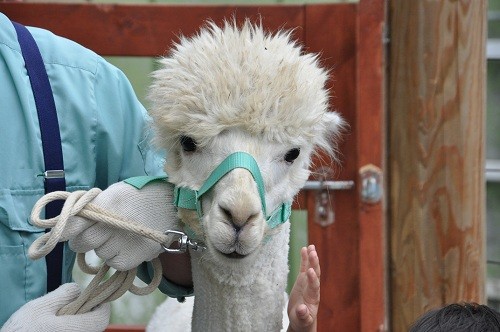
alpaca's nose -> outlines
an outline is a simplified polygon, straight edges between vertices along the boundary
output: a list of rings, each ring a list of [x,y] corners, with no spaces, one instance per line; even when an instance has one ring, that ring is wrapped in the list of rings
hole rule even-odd
[[[261,202],[257,187],[250,172],[244,169],[235,169],[228,173],[225,177],[219,184],[218,190],[221,194],[217,200],[219,210],[222,215],[227,221],[231,222],[234,228],[237,233],[247,224],[253,221],[257,221],[260,216],[261,208]]]
[[[239,233],[240,231],[245,225],[258,217],[260,211],[252,206],[246,206],[243,204],[235,204],[239,206],[234,206],[230,207],[226,202],[219,203],[219,207],[223,214],[229,222],[231,222],[236,233]]]

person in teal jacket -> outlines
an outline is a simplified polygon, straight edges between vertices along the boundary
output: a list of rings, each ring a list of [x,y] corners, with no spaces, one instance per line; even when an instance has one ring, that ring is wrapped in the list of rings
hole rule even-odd
[[[45,260],[30,260],[27,256],[28,247],[45,231],[29,223],[30,214],[35,202],[44,195],[44,163],[40,130],[33,93],[15,30],[10,19],[0,12],[0,116],[0,221],[0,327],[13,315],[8,331],[27,330],[38,330],[35,324],[42,324],[45,330],[55,331],[49,326],[61,326],[66,331],[102,331],[109,319],[109,306],[72,317],[55,315],[61,303],[77,296],[80,291],[75,284],[70,283],[75,254],[66,245],[64,249],[62,286],[47,295],[47,270]],[[124,74],[95,53],[67,39],[57,36],[46,30],[30,27],[29,30],[38,45],[51,86],[56,106],[62,145],[67,191],[86,190],[96,187],[103,189],[130,177],[142,175],[163,175],[163,155],[150,147],[150,130],[145,109],[137,99],[131,86]],[[314,250],[312,261],[314,269],[304,270],[297,280],[289,302],[291,324],[295,324],[294,331],[315,331],[319,296],[319,263]],[[171,275],[165,274],[159,289],[168,295],[181,298],[192,294],[189,265],[189,258],[176,256],[163,261],[177,270]],[[148,266],[144,262],[141,266],[143,280],[148,280]],[[314,304],[306,308],[303,301],[306,297],[314,299]],[[173,285],[168,279],[180,282]]]
[[[129,82],[122,72],[91,51],[69,40],[57,36],[43,29],[29,28],[39,47],[52,88],[58,116],[68,191],[85,190],[95,187],[103,189],[114,183],[132,176],[162,174],[162,156],[150,149],[146,111],[137,99]],[[30,224],[29,217],[33,205],[44,193],[44,164],[38,119],[33,95],[14,27],[9,19],[0,13],[0,209],[0,316],[0,326],[20,307],[27,302],[45,294],[47,279],[45,259],[33,261],[26,257],[27,250],[33,241],[45,231]],[[63,263],[63,282],[70,282],[75,254],[65,247]]]

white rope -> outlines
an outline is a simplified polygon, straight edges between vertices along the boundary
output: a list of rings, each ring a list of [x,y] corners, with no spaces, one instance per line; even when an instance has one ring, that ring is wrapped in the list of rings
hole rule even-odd
[[[60,241],[66,227],[69,217],[77,215],[96,222],[102,222],[111,226],[141,235],[160,243],[167,248],[175,240],[174,236],[165,234],[122,219],[118,216],[90,202],[102,191],[98,188],[94,188],[88,191],[78,191],[70,193],[62,191],[58,191],[47,194],[37,201],[32,211],[31,218],[33,224],[42,228],[52,228],[50,232],[45,233],[33,242],[28,251],[28,256],[32,259],[38,259],[46,255],[53,250],[56,245]],[[154,291],[160,283],[162,278],[162,267],[159,258],[152,260],[154,273],[151,283],[142,288],[133,284],[137,271],[137,267],[127,271],[117,271],[108,279],[103,281],[110,267],[104,264],[99,268],[90,266],[85,262],[85,253],[77,254],[78,265],[83,272],[89,274],[94,274],[95,276],[87,287],[76,300],[60,309],[58,315],[86,313],[102,303],[113,301],[121,296],[128,290],[137,295],[147,295]],[[65,200],[60,215],[49,219],[41,219],[40,215],[45,206],[55,200]]]

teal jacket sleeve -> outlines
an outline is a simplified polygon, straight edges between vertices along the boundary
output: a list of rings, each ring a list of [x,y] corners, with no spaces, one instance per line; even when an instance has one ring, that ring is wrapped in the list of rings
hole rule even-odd
[[[97,112],[97,126],[95,151],[96,161],[96,184],[100,187],[104,187],[115,182],[132,176],[143,175],[161,175],[164,156],[158,151],[154,149],[151,143],[152,133],[150,121],[144,108],[137,99],[129,82],[121,71],[102,60],[97,68],[95,82],[95,92]]]

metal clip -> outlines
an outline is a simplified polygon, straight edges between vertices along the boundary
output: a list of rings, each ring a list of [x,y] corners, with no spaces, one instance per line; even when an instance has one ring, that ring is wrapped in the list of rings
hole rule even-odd
[[[163,244],[161,244],[164,250],[169,253],[183,253],[187,252],[188,248],[190,248],[195,251],[203,251],[207,248],[201,244],[199,244],[195,241],[192,241],[184,232],[172,230],[168,230],[163,233],[167,235],[172,234],[178,237],[172,241],[171,244],[175,242],[179,244],[177,248],[168,248]]]
[[[65,173],[64,170],[48,170],[43,173],[45,179],[63,178],[65,177]]]

